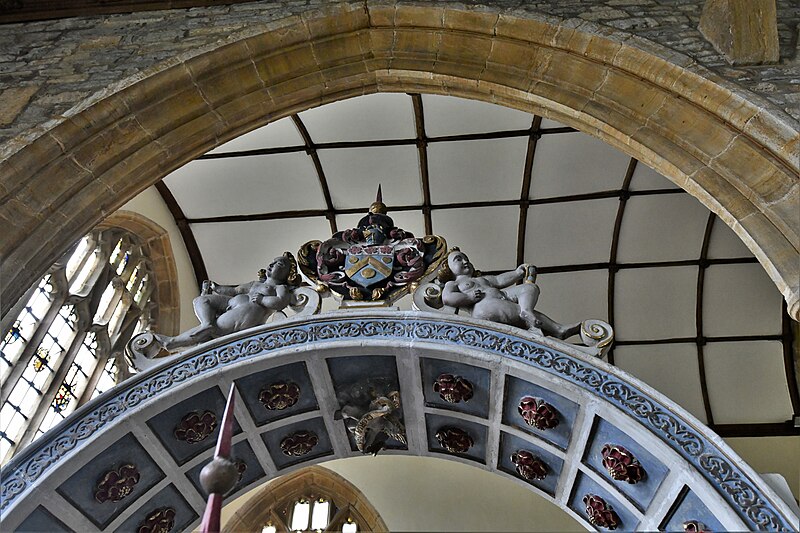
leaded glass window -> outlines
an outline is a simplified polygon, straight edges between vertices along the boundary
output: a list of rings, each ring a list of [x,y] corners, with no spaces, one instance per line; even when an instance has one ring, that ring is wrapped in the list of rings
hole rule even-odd
[[[93,232],[82,239],[29,291],[3,320],[0,344],[0,379],[4,383],[0,395],[0,459],[4,463],[19,450],[62,420],[82,404],[110,388],[133,372],[122,350],[131,336],[154,323],[153,274],[146,247],[134,236],[119,228]]]

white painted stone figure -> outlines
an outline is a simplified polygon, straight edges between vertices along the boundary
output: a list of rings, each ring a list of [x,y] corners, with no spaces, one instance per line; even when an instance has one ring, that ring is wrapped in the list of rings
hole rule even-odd
[[[516,270],[496,275],[476,275],[476,271],[466,255],[457,249],[448,255],[447,266],[455,279],[446,282],[441,297],[443,304],[452,307],[469,311],[472,317],[503,323],[526,329],[539,329],[543,334],[564,340],[581,331],[581,323],[563,325],[553,320],[546,315],[534,309],[539,297],[539,288],[533,281],[535,277],[535,268],[530,265],[520,265]],[[523,279],[527,281],[520,285],[514,285]]]
[[[284,309],[292,303],[292,290],[299,282],[294,259],[287,251],[283,256],[276,257],[258,280],[236,286],[219,285],[213,282],[204,282],[203,293],[193,300],[194,312],[200,321],[199,325],[175,337],[156,335],[160,343],[168,350],[189,346],[231,333],[264,324],[271,315]]]

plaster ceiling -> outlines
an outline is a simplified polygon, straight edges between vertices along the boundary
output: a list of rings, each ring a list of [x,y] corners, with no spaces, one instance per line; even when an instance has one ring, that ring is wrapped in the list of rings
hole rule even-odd
[[[562,323],[597,318],[613,323],[618,338],[608,360],[668,395],[723,435],[764,433],[756,424],[781,424],[793,413],[787,368],[792,369],[791,334],[780,294],[752,255],[730,229],[698,201],[653,170],[592,137],[552,121],[495,105],[445,96],[380,93],[337,102],[282,119],[222,145],[165,177],[160,189],[175,215],[187,219],[182,238],[195,241],[200,252],[192,257],[196,275],[226,284],[252,280],[256,271],[285,250],[294,252],[307,240],[328,238],[332,232],[353,227],[374,198],[378,183],[396,225],[416,234],[435,233],[466,252],[481,271],[510,270],[523,261],[539,267],[540,304],[536,307]]]

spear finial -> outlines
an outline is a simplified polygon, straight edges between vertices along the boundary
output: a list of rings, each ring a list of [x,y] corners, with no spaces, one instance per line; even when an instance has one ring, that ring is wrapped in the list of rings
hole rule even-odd
[[[238,473],[235,463],[230,459],[234,417],[233,411],[235,402],[235,385],[231,384],[218,438],[214,459],[202,469],[200,476],[200,483],[209,495],[200,528],[202,533],[219,533],[220,529],[221,508],[223,501],[223,495],[232,489],[237,481]]]
[[[381,214],[385,215],[387,213],[387,209],[386,205],[382,201],[382,193],[381,184],[379,184],[376,197],[376,201],[372,203],[369,209],[369,212],[375,214]]]

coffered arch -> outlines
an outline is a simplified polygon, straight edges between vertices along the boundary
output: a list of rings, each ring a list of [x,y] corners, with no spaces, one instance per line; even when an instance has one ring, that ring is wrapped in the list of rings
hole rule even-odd
[[[796,211],[800,187],[796,155],[800,141],[791,120],[762,103],[756,104],[716,82],[686,58],[643,41],[603,32],[593,25],[570,27],[488,11],[480,12],[446,8],[432,2],[427,6],[387,6],[344,3],[275,22],[269,31],[168,61],[91,99],[35,140],[22,143],[1,165],[5,198],[0,215],[9,230],[2,246],[4,287],[3,309],[7,309],[68,244],[129,199],[176,168],[221,143],[267,123],[311,107],[357,95],[382,91],[448,94],[497,103],[551,118],[596,136],[658,170],[700,200],[729,225],[754,253],[787,300],[790,315],[800,317],[797,257],[800,239]]]

